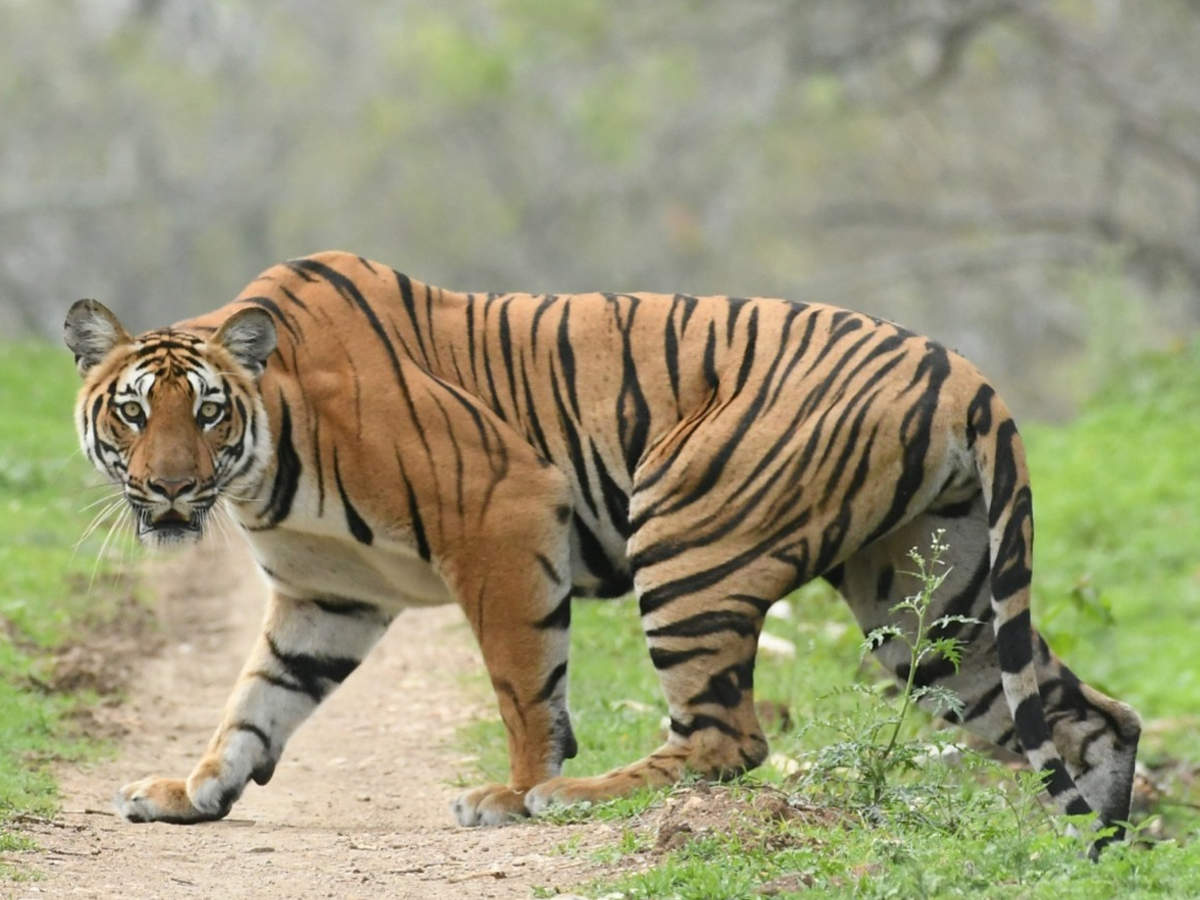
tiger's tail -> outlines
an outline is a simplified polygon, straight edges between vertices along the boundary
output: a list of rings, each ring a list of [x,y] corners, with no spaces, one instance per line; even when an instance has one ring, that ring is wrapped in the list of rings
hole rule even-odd
[[[1024,448],[1010,413],[993,389],[985,384],[978,392],[968,411],[967,437],[981,485],[988,518],[991,568],[990,587],[1002,688],[1012,716],[1015,733],[1031,766],[1046,775],[1046,790],[1066,814],[1084,814],[1094,811],[1075,783],[1050,735],[1037,678],[1030,608],[1033,529],[1032,498]]]

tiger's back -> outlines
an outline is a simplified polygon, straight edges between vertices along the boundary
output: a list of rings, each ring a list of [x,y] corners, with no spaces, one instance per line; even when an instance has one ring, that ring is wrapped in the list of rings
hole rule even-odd
[[[456,461],[470,450],[522,454],[527,445],[562,472],[570,484],[574,541],[572,580],[581,592],[618,596],[633,587],[626,545],[633,526],[629,507],[637,473],[670,466],[685,439],[692,456],[717,453],[720,470],[672,473],[680,479],[697,479],[703,492],[679,509],[691,516],[755,510],[731,505],[750,496],[776,508],[796,501],[805,482],[821,482],[828,498],[854,487],[850,500],[888,507],[893,519],[903,514],[909,482],[898,478],[889,497],[871,482],[869,499],[850,483],[854,468],[833,446],[870,450],[872,465],[904,447],[901,442],[857,443],[866,420],[885,433],[900,434],[903,398],[934,407],[954,369],[967,390],[983,381],[962,358],[897,326],[837,308],[778,300],[643,294],[529,295],[455,294],[415,282],[389,269],[341,254],[329,254],[268,270],[233,305],[187,325],[202,328],[250,302],[260,304],[281,322],[279,356],[264,377],[263,394],[274,421],[289,419],[292,444],[307,450],[307,484],[280,482],[277,497],[302,492],[289,516],[298,523],[329,518],[335,533],[344,533],[340,489],[362,522],[393,520],[396,506],[415,505],[423,538],[453,530],[453,519],[468,515],[459,477],[478,477]],[[414,499],[381,493],[372,460],[402,456],[400,484]],[[910,439],[927,443],[948,436],[949,423],[928,421]],[[796,573],[802,581],[829,567],[823,558],[817,571]],[[862,518],[893,521],[864,509]],[[796,456],[808,444],[810,459]]]
[[[1050,791],[1069,812],[1097,809],[1107,822],[1126,816],[1138,721],[1131,710],[1081,684],[1033,633],[1029,617],[1032,517],[1023,451],[1008,412],[976,368],[942,346],[886,322],[836,308],[777,300],[640,294],[457,294],[420,284],[385,266],[349,254],[328,253],[276,266],[251,283],[233,304],[177,328],[209,343],[252,308],[271,321],[276,345],[256,383],[274,453],[255,490],[230,500],[274,589],[269,620],[209,751],[187,783],[130,785],[117,804],[131,818],[207,819],[225,813],[248,777],[268,774],[293,726],[359,661],[395,613],[407,605],[458,600],[477,635],[509,734],[511,782],[468,791],[455,806],[463,824],[500,822],[558,801],[597,799],[676,779],[689,770],[717,776],[756,765],[767,753],[752,700],[754,656],[765,609],[793,588],[819,575],[838,586],[865,629],[877,626],[907,589],[905,550],[944,527],[957,571],[941,610],[980,619],[987,627],[958,628],[973,664],[962,673],[935,667],[919,674],[963,694],[967,728],[1021,751],[1048,774]],[[634,589],[672,718],[668,743],[638,763],[590,780],[560,777],[561,761],[576,751],[565,700],[571,595],[615,596]],[[879,658],[903,680],[902,661],[885,645]]]

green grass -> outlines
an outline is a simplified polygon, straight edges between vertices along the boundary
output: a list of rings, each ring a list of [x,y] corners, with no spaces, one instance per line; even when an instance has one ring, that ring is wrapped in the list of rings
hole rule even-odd
[[[1200,723],[1200,667],[1195,664],[1196,613],[1200,610],[1200,342],[1177,351],[1147,358],[1112,383],[1075,422],[1063,428],[1026,428],[1035,500],[1036,538],[1035,617],[1052,644],[1085,679],[1131,703],[1152,725],[1145,750],[1198,754],[1193,734]]]
[[[853,825],[775,823],[750,834],[740,828],[700,836],[670,852],[649,853],[646,835],[666,792],[652,792],[587,811],[557,813],[555,819],[574,822],[582,815],[631,818],[622,846],[605,851],[604,859],[630,857],[642,871],[586,887],[589,893],[652,898],[751,897],[756,887],[786,875],[803,879],[792,888],[807,895],[1092,897],[1200,895],[1200,821],[1188,804],[1200,803],[1194,777],[1200,766],[1195,734],[1200,722],[1200,670],[1194,659],[1195,614],[1200,608],[1200,343],[1132,364],[1068,426],[1024,426],[1034,485],[1036,522],[1035,621],[1062,656],[1084,679],[1138,707],[1147,725],[1140,758],[1152,766],[1171,764],[1163,777],[1167,800],[1143,826],[1170,839],[1111,847],[1095,865],[1085,861],[1085,838],[1071,837],[1010,772],[989,760],[970,755],[960,766],[919,766],[900,777],[901,801],[869,815],[851,805]],[[897,708],[877,695],[878,669],[860,661],[860,635],[847,609],[830,589],[816,583],[791,597],[791,619],[768,618],[766,631],[793,641],[798,652],[790,659],[761,654],[756,674],[756,697],[788,706],[800,726],[786,733],[768,732],[776,757],[741,783],[775,783],[817,802],[849,804],[845,767],[822,770],[818,780],[788,779],[782,769],[818,765],[823,747],[854,744]],[[664,708],[632,600],[576,603],[572,631],[570,701],[581,752],[565,766],[566,774],[592,774],[632,761],[659,745]],[[506,779],[503,729],[496,720],[473,725],[463,736],[489,779]],[[904,731],[906,741],[936,742],[958,738],[956,731],[937,732],[920,713]]]
[[[79,452],[71,415],[78,379],[68,352],[40,344],[0,344],[0,842],[14,839],[4,824],[19,814],[49,814],[56,806],[56,788],[47,763],[92,752],[94,745],[71,735],[67,717],[81,698],[46,690],[53,651],[88,627],[111,617],[116,604],[109,578],[114,569],[113,557],[129,552],[126,543],[100,554],[106,530],[101,529],[75,549],[82,532],[99,508],[83,509],[107,491],[93,487],[99,480]]]

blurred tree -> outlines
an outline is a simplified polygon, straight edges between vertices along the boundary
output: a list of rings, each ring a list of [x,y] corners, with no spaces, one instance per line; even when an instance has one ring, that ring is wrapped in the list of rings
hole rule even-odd
[[[553,290],[640,289],[774,294],[836,303],[895,318],[957,346],[991,372],[1028,410],[1060,414],[1112,358],[1194,327],[1200,316],[1200,5],[1192,0],[848,0],[616,3],[593,0],[463,0],[442,4],[356,0],[331,8],[314,0],[269,5],[241,0],[0,0],[0,328],[56,334],[67,302],[91,294],[118,308],[133,328],[146,327],[220,304],[270,262],[328,247],[348,247],[450,288]]]

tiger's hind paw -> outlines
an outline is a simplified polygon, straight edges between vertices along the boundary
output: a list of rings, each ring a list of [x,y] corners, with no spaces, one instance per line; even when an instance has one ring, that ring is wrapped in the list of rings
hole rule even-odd
[[[459,824],[463,826],[491,826],[508,824],[526,817],[528,813],[525,806],[523,792],[517,792],[504,785],[490,784],[461,794],[451,806]]]
[[[123,818],[132,823],[161,822],[173,824],[189,824],[217,819],[225,815],[227,808],[212,812],[205,812],[195,807],[187,794],[185,780],[150,777],[126,785],[117,792],[113,800],[116,811]]]

